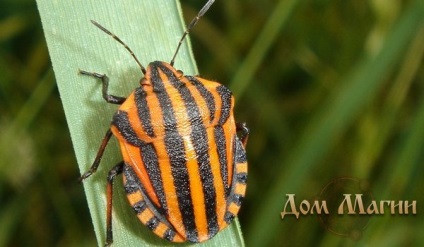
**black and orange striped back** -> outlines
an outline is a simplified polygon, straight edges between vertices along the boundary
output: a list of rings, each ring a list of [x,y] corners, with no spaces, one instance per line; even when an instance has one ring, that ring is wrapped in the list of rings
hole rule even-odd
[[[168,234],[163,238],[176,235],[171,241],[187,240],[193,242],[200,242],[211,238],[229,223],[225,220],[229,205],[229,197],[232,192],[234,169],[236,162],[236,148],[239,156],[245,156],[245,152],[236,134],[236,126],[233,115],[234,100],[230,91],[224,85],[193,76],[185,76],[167,63],[155,61],[149,64],[144,78],[140,81],[140,85],[119,108],[112,121],[112,132],[119,140],[125,164],[129,167],[124,171],[127,187],[137,187],[127,190],[129,202],[136,208],[141,199],[146,200],[153,215],[163,222],[166,229],[157,232]],[[144,224],[152,218],[139,218]],[[134,180],[134,176],[138,178],[138,183],[127,183]],[[138,192],[141,196],[133,196]]]

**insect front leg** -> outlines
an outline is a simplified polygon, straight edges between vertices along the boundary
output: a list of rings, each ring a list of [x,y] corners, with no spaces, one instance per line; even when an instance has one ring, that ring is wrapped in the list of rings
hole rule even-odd
[[[110,170],[107,177],[107,202],[106,223],[106,241],[105,246],[110,246],[110,243],[111,245],[113,241],[112,222],[112,209],[113,187],[113,181],[116,176],[122,173],[124,165],[124,161],[121,161]]]
[[[89,170],[82,175],[79,179],[81,181],[87,178],[93,174],[97,169],[99,165],[103,155],[105,149],[112,135],[111,129],[108,129],[103,139],[100,147],[98,151],[95,159],[92,165]]]
[[[122,104],[126,99],[125,97],[121,97],[108,94],[109,79],[104,73],[103,75],[95,72],[88,72],[83,70],[79,70],[79,73],[85,75],[91,76],[96,78],[101,79],[102,83],[102,95],[105,100],[109,103],[116,104]]]

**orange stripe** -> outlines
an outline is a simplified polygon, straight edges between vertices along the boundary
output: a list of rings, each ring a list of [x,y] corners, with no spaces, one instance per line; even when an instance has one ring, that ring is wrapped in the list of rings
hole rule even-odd
[[[222,107],[222,100],[220,96],[215,87],[215,88],[208,89],[211,93],[214,99],[215,103],[215,113],[214,120],[212,123],[213,126],[215,126],[217,125],[220,118],[221,111]]]
[[[136,174],[137,177],[140,181],[144,188],[145,192],[147,196],[156,206],[160,207],[160,203],[157,195],[149,177],[141,156],[140,149],[136,147],[134,147],[130,145],[125,145],[128,151],[128,153],[132,161],[131,166]]]
[[[183,78],[182,81],[186,84],[197,104],[202,115],[203,123],[206,129],[209,142],[209,154],[211,169],[213,177],[215,190],[216,194],[216,212],[219,228],[219,229],[223,229],[227,224],[224,219],[224,217],[226,210],[226,204],[225,191],[223,185],[222,174],[221,174],[219,158],[217,150],[216,141],[214,135],[214,130],[212,125],[209,120],[210,113],[205,99],[201,95],[197,88],[190,83],[187,79]],[[219,85],[218,83],[202,79],[200,79],[204,85],[209,91],[213,91]],[[219,113],[221,111],[214,111]],[[217,118],[219,119],[219,115]]]
[[[183,137],[185,151],[185,155],[187,162],[187,167],[192,201],[195,218],[196,227],[200,241],[208,239],[208,232],[203,189],[202,183],[199,174],[199,169],[196,152],[190,139],[191,127],[188,115],[185,108],[180,107],[186,105],[185,104],[178,91],[169,83],[164,83],[165,89],[171,99],[173,110],[182,109],[182,110],[175,113],[176,122],[178,123],[177,128],[179,135]],[[169,80],[165,74],[160,70],[158,71],[162,81],[167,81]]]
[[[124,162],[132,167],[135,172],[143,185],[146,191],[147,195],[152,202],[159,206],[159,201],[157,196],[151,183],[150,179],[147,175],[144,164],[141,157],[139,148],[132,146],[127,144],[124,138],[120,133],[118,129],[112,124],[111,129],[112,133],[115,135],[119,142],[120,147]]]
[[[226,202],[225,193],[222,176],[220,166],[216,143],[214,136],[214,129],[210,127],[207,131],[208,140],[214,140],[209,142],[209,152],[211,168],[214,180],[214,185],[216,192],[216,212],[219,228],[220,229],[224,228],[227,225],[224,219],[225,211],[226,213]]]
[[[142,212],[142,213],[137,216],[142,223],[146,225],[147,222],[153,217],[154,217],[154,216],[153,212],[149,209],[147,209]]]
[[[143,127],[141,123],[139,118],[137,106],[135,100],[135,94],[133,91],[127,98],[127,99],[124,104],[123,103],[119,109],[124,111],[127,112],[130,124],[133,129],[138,137],[145,142],[152,142],[152,138],[146,134],[146,130]]]
[[[228,208],[228,212],[232,213],[233,215],[237,215],[240,208],[241,207],[234,203],[231,203]]]
[[[210,145],[209,152],[211,160],[212,170],[214,178],[214,184],[217,191],[217,217],[220,230],[229,225],[224,221],[224,216],[227,209],[226,198],[218,196],[221,195],[225,195],[222,187],[217,184],[222,185],[222,175],[219,168],[219,161],[216,146],[216,141],[213,133],[213,129],[208,130],[208,134],[209,140],[215,140],[214,142],[210,142],[209,145]],[[227,166],[228,182],[227,186],[232,186],[233,162],[233,155],[234,151],[233,146],[234,137],[236,133],[235,124],[233,113],[234,98],[232,96],[231,104],[230,115],[223,127],[227,150],[226,157],[227,155]],[[216,87],[220,85],[219,83],[209,81],[202,78],[196,77],[208,90],[212,95],[214,99],[215,103],[215,112],[214,121],[208,126],[216,126],[219,120],[222,106],[222,100],[220,96],[216,91]]]
[[[167,229],[168,231],[169,227],[164,224],[165,223],[159,222],[158,226],[155,228],[153,232],[157,235],[161,237],[163,237]]]
[[[163,186],[167,204],[168,214],[172,217],[168,219],[178,233],[185,237],[185,230],[183,224],[181,224],[182,220],[182,216],[180,211],[172,174],[170,161],[165,145],[163,137],[165,135],[163,118],[163,114],[161,110],[159,101],[151,85],[150,76],[151,71],[148,67],[144,84],[142,85],[147,94],[146,98],[151,114],[151,120],[156,138],[153,143],[157,153]]]
[[[184,76],[181,80],[187,87],[194,99],[199,109],[200,113],[202,116],[202,121],[205,127],[206,128],[207,128],[211,125],[209,120],[210,114],[207,104],[207,102],[200,93],[195,86],[190,83]]]
[[[172,240],[172,242],[184,242],[186,241],[185,237],[182,236],[177,233]]]
[[[131,194],[127,194],[127,197],[131,205],[133,206],[137,203],[142,200],[144,200],[144,198],[140,191],[136,191],[136,192]]]
[[[248,172],[248,168],[247,163],[238,163],[236,166],[236,173],[246,173]]]
[[[235,129],[235,125],[233,117],[232,112],[231,112],[230,116],[226,123],[225,123],[223,127],[226,144],[227,150],[227,163],[228,183],[230,187],[232,185],[233,171],[234,167],[233,165],[234,151],[235,153],[234,146],[234,137],[236,133]]]
[[[230,115],[223,127],[226,142],[227,154],[226,152],[227,158],[227,165],[228,183],[229,188],[232,184],[233,164],[233,152],[234,154],[233,145],[233,138],[236,133],[234,117],[233,114],[234,98],[232,95],[231,100],[231,104]],[[211,125],[216,126],[219,120],[222,107],[222,100],[220,96],[217,92],[216,87],[220,85],[219,83],[214,83],[198,77],[195,77],[203,83],[207,84],[214,87],[212,88],[208,88],[214,98],[216,107],[214,120]]]
[[[237,194],[244,195],[246,190],[246,184],[236,183],[235,186],[234,193]]]

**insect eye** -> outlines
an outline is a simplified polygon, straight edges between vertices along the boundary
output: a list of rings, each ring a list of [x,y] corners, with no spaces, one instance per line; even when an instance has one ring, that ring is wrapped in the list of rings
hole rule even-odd
[[[183,71],[179,70],[177,70],[176,73],[176,75],[178,79],[184,76],[184,75]]]
[[[140,78],[140,84],[141,86],[150,85],[145,77],[144,76],[141,80]]]

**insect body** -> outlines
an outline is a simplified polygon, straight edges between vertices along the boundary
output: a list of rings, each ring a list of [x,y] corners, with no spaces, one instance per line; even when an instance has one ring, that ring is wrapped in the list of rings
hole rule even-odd
[[[218,83],[195,76],[188,76],[173,67],[174,56],[170,64],[158,61],[150,63],[146,69],[141,65],[128,47],[118,38],[99,24],[91,21],[98,27],[113,37],[127,48],[140,66],[144,74],[139,86],[126,98],[108,94],[108,76],[80,70],[81,74],[93,76],[102,80],[103,86],[103,96],[107,102],[121,105],[113,117],[111,127],[107,132],[94,162],[89,171],[82,175],[81,179],[85,179],[97,170],[105,148],[112,134],[118,139],[124,160],[110,170],[107,180],[107,224],[106,245],[112,244],[112,183],[116,175],[123,173],[124,187],[129,201],[140,221],[158,236],[173,242],[200,242],[208,240],[228,225],[237,214],[245,194],[247,174],[247,163],[245,149],[248,133],[246,126],[235,122],[233,114],[234,99],[229,89]],[[189,31],[214,1],[209,0],[196,17],[189,25],[178,46],[177,53],[182,41]]]

